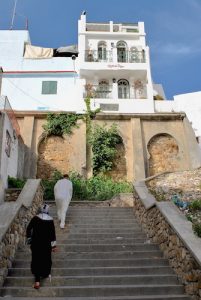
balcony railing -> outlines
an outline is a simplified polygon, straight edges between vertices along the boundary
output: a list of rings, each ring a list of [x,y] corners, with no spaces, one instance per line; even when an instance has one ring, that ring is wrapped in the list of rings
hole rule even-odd
[[[104,86],[96,85],[87,85],[86,89],[85,87],[84,97],[90,97],[100,99],[108,99],[112,98],[112,86],[108,85]]]
[[[145,56],[145,52],[144,50],[140,51],[122,51],[118,49],[117,50],[117,62],[126,63],[145,63],[146,61]],[[113,54],[111,50],[109,52],[108,50],[102,51],[101,52],[97,50],[86,50],[85,53],[85,61],[88,62],[116,62],[113,56]]]
[[[102,85],[96,85],[86,84],[85,89],[85,91],[83,97],[85,98],[87,97],[99,99],[113,99],[113,86],[111,85],[106,85],[100,86]],[[118,90],[116,91],[117,99],[146,99],[147,97],[147,87],[142,85],[141,87],[136,89],[134,86],[130,86],[122,88],[118,86]]]
[[[86,50],[85,53],[85,61],[90,62],[112,62],[112,51],[107,51],[107,50],[103,52],[100,53],[99,51],[95,50]]]
[[[127,63],[145,63],[145,52],[144,50],[140,51],[126,51],[118,50],[117,48],[117,60],[118,62]]]

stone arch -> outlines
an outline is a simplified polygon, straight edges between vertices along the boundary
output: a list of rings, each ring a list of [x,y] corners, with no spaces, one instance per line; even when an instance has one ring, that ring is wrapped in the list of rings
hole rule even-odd
[[[126,153],[124,144],[123,140],[121,136],[118,137],[120,137],[120,141],[116,146],[117,153],[116,155],[113,163],[114,163],[112,170],[108,172],[108,175],[113,178],[111,179],[118,180],[126,180],[127,178],[127,172],[126,157]]]
[[[179,170],[179,148],[177,142],[174,137],[168,134],[162,133],[156,135],[152,137],[148,143],[147,148],[150,156],[149,158],[148,165],[149,176],[151,176],[162,172],[169,171],[175,171]]]
[[[68,173],[70,170],[70,155],[71,151],[69,143],[67,138],[65,137],[51,135],[46,138],[41,138],[38,145],[38,150],[37,173],[37,178],[47,179],[52,177],[53,173],[56,171],[58,171],[62,173]]]

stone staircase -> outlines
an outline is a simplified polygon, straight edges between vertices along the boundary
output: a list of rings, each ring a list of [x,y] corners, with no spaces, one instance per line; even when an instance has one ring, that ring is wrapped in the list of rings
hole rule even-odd
[[[143,300],[147,299],[152,300],[156,299],[165,300],[188,300],[190,298],[184,294],[184,288],[178,281],[177,277],[173,271],[157,246],[149,241],[134,217],[132,208],[83,206],[71,206],[68,211],[67,217],[66,228],[62,231],[55,220],[57,235],[58,253],[53,253],[52,282],[45,278],[39,291],[32,288],[33,282],[33,277],[30,271],[30,260],[31,256],[28,246],[18,251],[16,258],[3,287],[0,290],[0,295],[2,299],[17,298],[22,300],[26,300],[35,298],[40,299],[93,300],[129,300],[127,299]],[[56,217],[56,211],[54,205],[51,206],[51,215]]]

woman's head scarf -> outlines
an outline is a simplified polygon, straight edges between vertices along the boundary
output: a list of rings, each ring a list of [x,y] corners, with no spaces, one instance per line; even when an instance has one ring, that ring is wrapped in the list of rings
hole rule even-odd
[[[49,210],[49,205],[45,204],[41,207],[40,212],[43,213],[48,214]]]

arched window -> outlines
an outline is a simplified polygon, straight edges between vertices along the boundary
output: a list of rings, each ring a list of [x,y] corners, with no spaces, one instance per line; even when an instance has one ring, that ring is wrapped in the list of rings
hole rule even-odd
[[[107,47],[106,42],[102,41],[101,40],[98,44],[98,60],[105,61],[107,60],[107,50],[106,52]]]
[[[110,92],[109,88],[109,84],[108,80],[102,80],[100,81],[99,82],[99,83],[97,91],[97,98],[109,98],[109,94]]]
[[[119,41],[117,44],[117,58],[118,62],[127,62],[127,46],[126,42],[122,41]]]
[[[118,82],[118,98],[123,99],[129,99],[130,97],[130,92],[129,83],[128,81],[124,79],[120,79]]]

